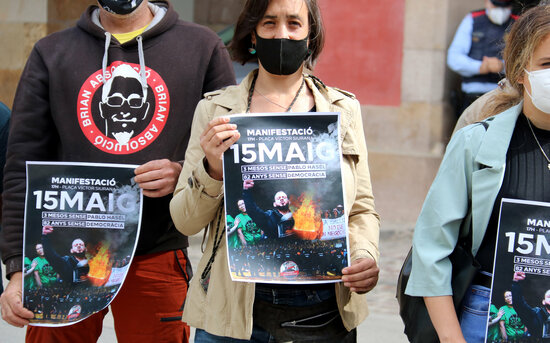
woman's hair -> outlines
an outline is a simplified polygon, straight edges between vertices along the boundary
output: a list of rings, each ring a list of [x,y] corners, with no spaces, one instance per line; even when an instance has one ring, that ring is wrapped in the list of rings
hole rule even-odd
[[[498,92],[486,105],[483,111],[485,118],[499,113],[517,104],[523,99],[524,86],[518,82],[523,77],[524,69],[528,68],[533,54],[535,50],[550,32],[550,4],[546,1],[541,1],[540,5],[531,8],[521,15],[512,26],[510,31],[505,37],[505,47],[503,52],[503,56],[505,63],[505,70],[508,86],[502,92]]]
[[[247,0],[245,5],[237,21],[233,38],[229,45],[229,49],[234,60],[243,64],[249,61],[257,61],[257,56],[250,54],[248,49],[252,46],[252,33],[261,19],[262,19],[268,7],[270,0]],[[323,48],[324,42],[324,31],[321,14],[316,0],[303,0],[308,9],[309,37],[309,49],[311,52],[306,59],[305,64],[307,68],[311,69]]]

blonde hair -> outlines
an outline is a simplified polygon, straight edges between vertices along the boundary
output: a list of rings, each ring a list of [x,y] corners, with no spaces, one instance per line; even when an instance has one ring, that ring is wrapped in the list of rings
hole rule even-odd
[[[541,1],[540,5],[531,8],[521,15],[518,19],[512,26],[510,31],[505,37],[505,47],[503,52],[503,56],[505,63],[505,70],[508,86],[498,93],[485,105],[483,118],[489,117],[497,114],[519,103],[523,98],[524,88],[523,84],[518,83],[524,74],[524,70],[528,67],[535,50],[540,44],[550,33],[550,5],[548,1]]]

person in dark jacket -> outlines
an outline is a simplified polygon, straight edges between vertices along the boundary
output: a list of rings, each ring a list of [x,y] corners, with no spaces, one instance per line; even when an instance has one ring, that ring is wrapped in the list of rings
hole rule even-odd
[[[251,188],[255,185],[253,180],[243,180],[243,199],[249,215],[252,219],[264,232],[269,238],[280,238],[293,235],[294,220],[289,207],[290,204],[286,193],[282,191],[278,191],[274,196],[273,209],[265,211],[258,207],[254,201]]]
[[[504,34],[510,25],[516,20],[517,16],[512,14],[512,0],[484,0],[485,8],[471,12],[465,16],[457,30],[447,53],[447,64],[451,70],[459,74],[462,78],[461,88],[463,100],[457,112],[457,117],[477,98],[483,94],[496,88],[499,80],[504,76],[504,62],[501,55]]]
[[[89,279],[87,276],[90,269],[86,253],[86,246],[84,242],[81,238],[75,238],[71,244],[70,255],[60,256],[53,248],[48,235],[54,231],[53,227],[47,225],[42,228],[42,243],[44,255],[48,261],[49,261],[55,272],[59,273],[62,282],[75,284],[85,282]]]
[[[541,302],[541,306],[536,307],[531,307],[524,298],[521,286],[521,281],[525,279],[526,276],[524,272],[515,272],[513,277],[512,290],[512,297],[514,302],[514,306],[519,316],[528,328],[531,336],[537,339],[542,339],[543,342],[550,342],[550,289],[546,290]]]
[[[0,102],[0,179],[4,178],[3,177],[3,168],[5,164],[7,143],[9,128],[9,123],[11,112],[10,110],[4,103]],[[2,293],[4,288],[2,283],[0,280],[0,296]],[[3,189],[2,183],[0,181],[0,194],[2,193]],[[0,195],[0,207],[2,203],[2,198]],[[0,220],[2,213],[0,210]],[[0,262],[0,274],[1,272],[1,264]]]
[[[84,12],[74,27],[47,36],[34,46],[20,80],[14,102],[4,181],[3,228],[0,239],[0,247],[9,283],[0,301],[3,320],[13,325],[23,327],[34,314],[21,306],[25,172],[25,161],[56,161],[136,164],[135,180],[143,190],[144,199],[140,233],[135,254],[124,283],[111,305],[118,342],[163,341],[187,342],[190,329],[180,320],[191,271],[186,252],[189,240],[174,228],[169,211],[169,203],[180,172],[188,142],[194,110],[203,94],[236,83],[228,51],[213,31],[199,25],[182,21],[167,0],[100,0]],[[67,341],[74,337],[81,342],[96,342],[100,334],[106,309],[78,323],[60,328],[28,326],[27,342]]]

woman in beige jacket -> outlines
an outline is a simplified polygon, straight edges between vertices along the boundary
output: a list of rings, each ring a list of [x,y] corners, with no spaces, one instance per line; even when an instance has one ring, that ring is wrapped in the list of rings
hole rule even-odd
[[[186,301],[183,320],[197,328],[195,342],[263,342],[274,341],[356,342],[356,328],[368,314],[365,296],[377,283],[379,270],[377,266],[378,256],[379,218],[375,210],[367,159],[360,105],[352,94],[326,86],[320,80],[306,73],[318,56],[323,46],[323,31],[320,13],[316,0],[248,0],[237,24],[231,48],[235,60],[243,62],[259,58],[259,69],[250,73],[239,85],[206,94],[196,110],[184,166],[171,203],[171,213],[176,226],[184,235],[193,235],[208,227],[206,248],[198,267],[198,272],[191,282],[189,294]],[[351,265],[342,270],[342,283],[315,285],[279,285],[236,282],[231,280],[226,251],[223,203],[223,191],[222,154],[240,138],[236,125],[229,123],[228,114],[282,112],[339,112],[341,123],[342,176],[345,181],[345,207],[348,224]],[[304,314],[313,318],[308,328],[292,324],[293,320],[302,319]],[[288,305],[274,305],[279,301],[285,301]],[[280,326],[281,320],[290,323],[284,327]]]

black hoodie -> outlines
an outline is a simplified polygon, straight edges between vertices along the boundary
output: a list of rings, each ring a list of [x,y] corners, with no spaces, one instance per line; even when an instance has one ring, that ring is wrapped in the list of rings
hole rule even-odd
[[[178,20],[178,15],[166,1],[154,1],[156,5],[167,9],[163,18],[140,36],[124,44],[120,43],[92,21],[93,14],[98,8],[92,5],[83,13],[76,26],[50,35],[37,42],[30,55],[20,80],[14,101],[4,178],[2,230],[0,234],[0,249],[9,274],[22,270],[23,226],[25,195],[25,161],[65,161],[142,164],[152,160],[167,158],[172,161],[182,161],[188,142],[194,109],[203,94],[235,83],[234,74],[227,50],[213,31],[198,25]],[[143,215],[137,255],[171,250],[187,247],[187,238],[174,229],[169,212],[170,195],[160,198],[144,198]],[[110,119],[109,112],[119,106],[131,107],[132,116],[126,124],[119,120]],[[131,102],[124,96],[133,93],[140,93],[142,98]],[[103,83],[103,74],[108,78],[113,73],[112,82]],[[123,97],[113,96],[115,88]]]

